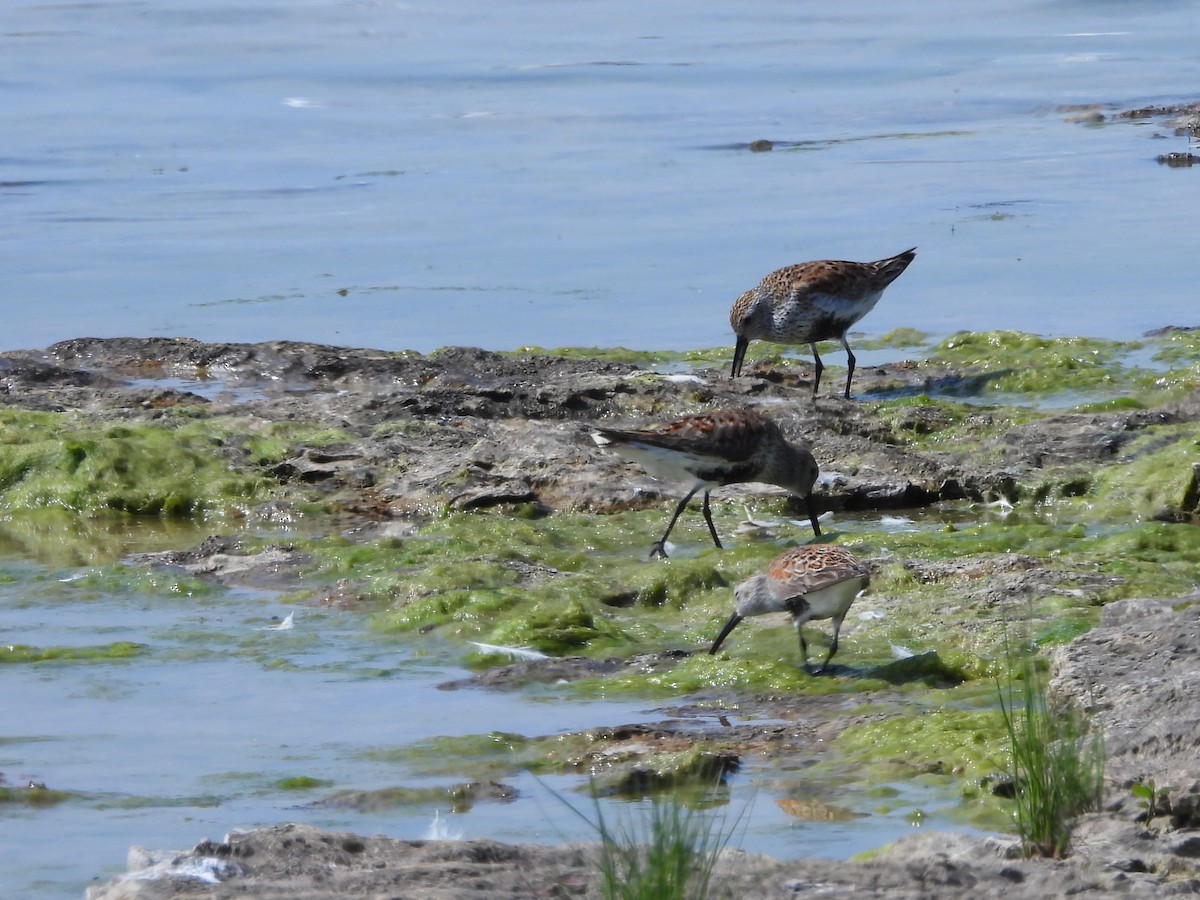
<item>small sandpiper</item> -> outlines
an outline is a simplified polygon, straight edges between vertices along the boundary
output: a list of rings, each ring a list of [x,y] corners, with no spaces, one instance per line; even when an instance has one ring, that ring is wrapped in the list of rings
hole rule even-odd
[[[788,441],[775,423],[751,408],[734,408],[683,417],[669,422],[657,429],[628,431],[597,427],[591,436],[598,445],[608,447],[653,475],[667,481],[690,482],[691,488],[678,504],[662,538],[652,545],[650,557],[666,557],[666,541],[673,527],[694,494],[703,489],[703,514],[716,548],[723,548],[710,513],[709,495],[712,488],[736,483],[757,482],[773,484],[791,491],[807,502],[809,518],[815,535],[821,534],[812,498],[812,489],[818,474],[817,463],[809,451]]]
[[[848,400],[856,361],[846,338],[846,331],[874,308],[886,287],[900,275],[914,259],[916,247],[895,256],[873,262],[824,260],[801,263],[771,272],[754,288],[738,297],[730,310],[730,323],[737,337],[732,366],[732,377],[740,375],[746,350],[751,340],[758,339],[781,343],[809,343],[816,363],[812,394],[816,396],[824,366],[818,353],[817,341],[839,339],[846,350],[848,362],[845,396]]]
[[[810,672],[815,675],[824,672],[837,649],[840,626],[853,601],[869,584],[869,569],[846,550],[836,546],[821,544],[792,548],[772,560],[765,575],[756,575],[740,583],[735,590],[735,611],[715,639],[709,652],[714,655],[724,640],[743,618],[777,612],[789,612],[797,632],[804,666],[808,671],[808,649],[802,626],[811,620],[832,619],[833,627],[830,650],[821,666]]]

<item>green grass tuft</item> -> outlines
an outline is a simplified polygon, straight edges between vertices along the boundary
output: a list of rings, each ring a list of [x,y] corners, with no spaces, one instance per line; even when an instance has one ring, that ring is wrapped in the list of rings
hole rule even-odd
[[[1015,788],[1015,818],[1026,856],[1065,857],[1075,821],[1081,813],[1099,808],[1102,798],[1104,761],[1103,739],[1099,731],[1090,729],[1082,714],[1076,708],[1054,709],[1048,704],[1044,676],[1038,671],[1034,660],[1027,653],[1010,673],[1007,686],[996,683],[1011,755],[1011,774]]]
[[[697,811],[675,799],[652,799],[640,818],[625,815],[614,822],[605,818],[598,800],[595,807],[595,818],[591,819],[557,793],[559,800],[594,829],[600,840],[601,893],[606,900],[704,900],[709,894],[712,873],[719,856],[736,832],[744,816],[744,812],[727,826],[724,818]]]

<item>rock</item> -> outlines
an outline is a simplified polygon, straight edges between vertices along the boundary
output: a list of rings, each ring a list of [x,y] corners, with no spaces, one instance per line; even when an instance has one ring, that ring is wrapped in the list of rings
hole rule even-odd
[[[1053,677],[1049,688],[1093,713],[1094,721],[1104,728],[1109,784],[1134,808],[1134,798],[1127,793],[1135,782],[1173,788],[1174,793],[1186,792],[1200,773],[1200,697],[1195,689],[1200,682],[1200,594],[1180,600],[1133,599],[1109,603],[1102,612],[1099,626],[1052,653]],[[1196,801],[1180,799],[1183,821],[1191,823]]]
[[[190,852],[173,855],[166,861],[88,890],[88,900],[159,900],[187,896],[240,900],[399,897],[427,900],[485,900],[540,896],[601,897],[597,845],[542,846],[505,844],[492,841],[406,841],[322,830],[291,824],[228,835],[222,842],[203,841]],[[958,900],[965,896],[987,900],[1036,900],[1065,896],[1085,898],[1181,896],[1195,892],[1200,881],[1160,876],[1093,862],[1020,860],[1015,842],[931,833],[903,839],[864,863],[810,860],[782,862],[728,848],[718,856],[710,885],[710,896],[778,899],[811,896],[874,900]],[[216,875],[217,883],[200,879]]]
[[[254,420],[316,422],[341,429],[349,439],[337,446],[303,447],[271,471],[281,481],[319,490],[342,508],[370,515],[401,515],[453,506],[471,509],[506,503],[537,503],[547,508],[609,511],[659,504],[675,491],[593,445],[586,435],[593,422],[642,426],[703,408],[765,403],[788,436],[809,442],[819,463],[840,476],[824,480],[815,497],[821,509],[854,510],[921,506],[952,499],[1014,500],[1021,494],[1021,480],[1044,466],[1111,459],[1144,427],[1166,421],[1195,421],[1200,409],[1054,416],[1010,431],[1000,442],[1002,467],[980,462],[989,454],[946,447],[933,452],[900,445],[894,429],[926,432],[940,421],[937,408],[913,408],[894,425],[886,425],[860,403],[809,403],[808,384],[791,370],[773,366],[769,378],[728,379],[723,372],[699,371],[685,377],[641,371],[634,364],[550,356],[497,354],[473,348],[450,348],[428,356],[287,341],[240,344],[161,338],[84,339],[60,342],[44,350],[0,353],[0,400],[35,409],[82,409],[94,415],[157,415],[166,407],[190,404],[203,416],[242,416]],[[930,371],[899,364],[863,369],[863,389],[907,391],[927,388]],[[764,489],[745,485],[721,489],[725,497],[750,497]]]
[[[197,547],[187,550],[132,554],[126,561],[131,564],[157,567],[168,566],[181,569],[192,575],[202,575],[229,584],[263,587],[284,583],[303,567],[311,563],[311,557],[298,551],[290,545],[270,545],[252,554],[244,553],[240,539],[227,536],[209,536]]]

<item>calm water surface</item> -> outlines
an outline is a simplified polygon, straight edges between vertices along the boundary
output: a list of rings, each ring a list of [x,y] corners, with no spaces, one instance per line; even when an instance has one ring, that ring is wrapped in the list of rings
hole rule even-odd
[[[1193,2],[898,2],[882,7],[829,2],[629,3],[148,2],[11,4],[0,18],[2,350],[86,335],[180,335],[237,342],[284,338],[424,351],[452,343],[504,349],[527,345],[732,346],[726,316],[731,299],[776,266],[822,256],[871,260],[917,245],[919,258],[862,326],[873,335],[906,325],[934,334],[990,327],[1123,338],[1166,323],[1195,324],[1196,169],[1167,169],[1154,157],[1189,145],[1154,122],[1069,123],[1060,107],[1098,103],[1102,111],[1187,101],[1200,78],[1200,24]],[[363,790],[414,782],[387,752],[430,735],[504,730],[532,734],[655,716],[646,706],[435,691],[437,683],[460,675],[461,646],[408,647],[375,635],[357,613],[300,611],[293,631],[265,630],[289,611],[270,593],[219,590],[204,596],[128,596],[96,584],[89,559],[49,558],[5,539],[0,557],[0,638],[43,646],[136,641],[149,649],[129,663],[51,663],[3,667],[0,772],[83,795],[50,809],[0,808],[0,896],[77,897],[90,878],[118,871],[129,844],[181,848],[236,827],[293,819],[414,838],[427,829],[433,809],[365,813],[308,806],[274,784],[300,774]],[[794,823],[768,798],[756,801],[749,848],[784,855],[846,855],[904,833],[904,813],[818,828]],[[482,804],[453,824],[467,835],[521,839],[578,836],[579,824],[527,778],[520,809]],[[733,809],[749,801],[754,772],[734,792]],[[747,142],[777,140],[773,153],[749,153]],[[895,802],[930,807],[923,793]]]
[[[1153,123],[1084,126],[1064,121],[1060,106],[1099,103],[1104,111],[1189,100],[1200,77],[1200,22],[1193,2],[904,1],[880,7],[829,2],[681,3],[446,2],[148,2],[14,5],[0,23],[5,144],[0,153],[5,320],[0,348],[30,347],[80,335],[157,334],[244,341],[283,338],[420,350],[464,342],[501,350],[529,344],[680,348],[731,343],[726,316],[731,299],[772,268],[813,257],[875,259],[917,244],[919,259],[862,326],[874,334],[907,325],[935,334],[966,328],[1018,328],[1044,333],[1123,337],[1171,322],[1194,322],[1191,265],[1197,233],[1189,197],[1198,173],[1159,166],[1156,155],[1188,146]],[[750,153],[744,145],[760,137],[782,142],[772,153]]]

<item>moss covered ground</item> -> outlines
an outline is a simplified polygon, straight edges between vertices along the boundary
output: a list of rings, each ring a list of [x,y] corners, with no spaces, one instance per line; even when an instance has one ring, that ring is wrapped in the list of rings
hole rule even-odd
[[[999,510],[965,503],[909,513],[911,527],[896,530],[876,514],[835,518],[822,539],[843,545],[873,566],[873,582],[847,620],[832,676],[813,678],[800,668],[795,633],[782,618],[745,622],[717,656],[704,652],[731,610],[733,587],[787,547],[812,538],[805,524],[785,526],[773,540],[734,539],[723,552],[712,548],[699,517],[685,517],[675,534],[677,557],[649,562],[645,552],[662,527],[670,507],[605,515],[543,511],[520,505],[422,518],[410,536],[368,541],[314,527],[293,541],[314,560],[291,598],[301,602],[331,590],[353,595],[381,633],[409,642],[431,633],[462,644],[466,661],[481,669],[497,661],[466,642],[526,648],[553,656],[621,657],[672,650],[692,651],[672,666],[580,680],[560,689],[598,695],[661,698],[734,693],[794,697],[899,695],[922,715],[893,715],[846,729],[837,742],[845,760],[874,760],[869,780],[888,781],[902,771],[974,784],[1000,768],[1000,715],[959,699],[993,685],[1016,633],[1036,649],[1063,642],[1091,626],[1104,602],[1131,596],[1181,597],[1196,589],[1200,560],[1200,528],[1159,519],[1159,510],[1184,506],[1191,464],[1200,460],[1200,428],[1164,417],[1104,464],[1046,469],[1028,477],[1016,506]],[[35,412],[0,410],[0,510],[9,539],[50,544],[67,559],[94,556],[111,536],[143,519],[205,521],[231,530],[256,521],[257,509],[284,495],[314,522],[330,510],[270,476],[270,466],[302,447],[337,442],[343,435],[325,426],[179,414],[141,422],[96,421],[76,412]],[[953,393],[862,401],[903,445],[927,449],[984,446],[1016,427],[1035,424],[1067,396],[1079,411],[1155,408],[1195,391],[1200,380],[1200,338],[1193,332],[1126,344],[1001,332],[956,335],[935,343],[907,331],[886,337],[880,345],[921,349],[920,366],[974,375],[970,397]],[[586,748],[536,746],[520,735],[481,735],[446,746],[408,748],[427,759],[479,760],[478,775],[519,764],[537,771],[568,767]],[[132,644],[79,648],[8,647],[0,662],[34,662],[70,655],[104,660],[138,653]],[[592,352],[657,368],[720,365],[725,349],[688,354]],[[146,570],[112,563],[89,575],[136,589]],[[682,767],[706,776],[728,748],[700,746]],[[722,534],[732,534],[744,510],[716,496],[713,511]],[[827,628],[810,626],[812,654],[824,652]],[[757,514],[783,516],[783,503],[764,502]],[[247,550],[273,538],[247,533]]]

